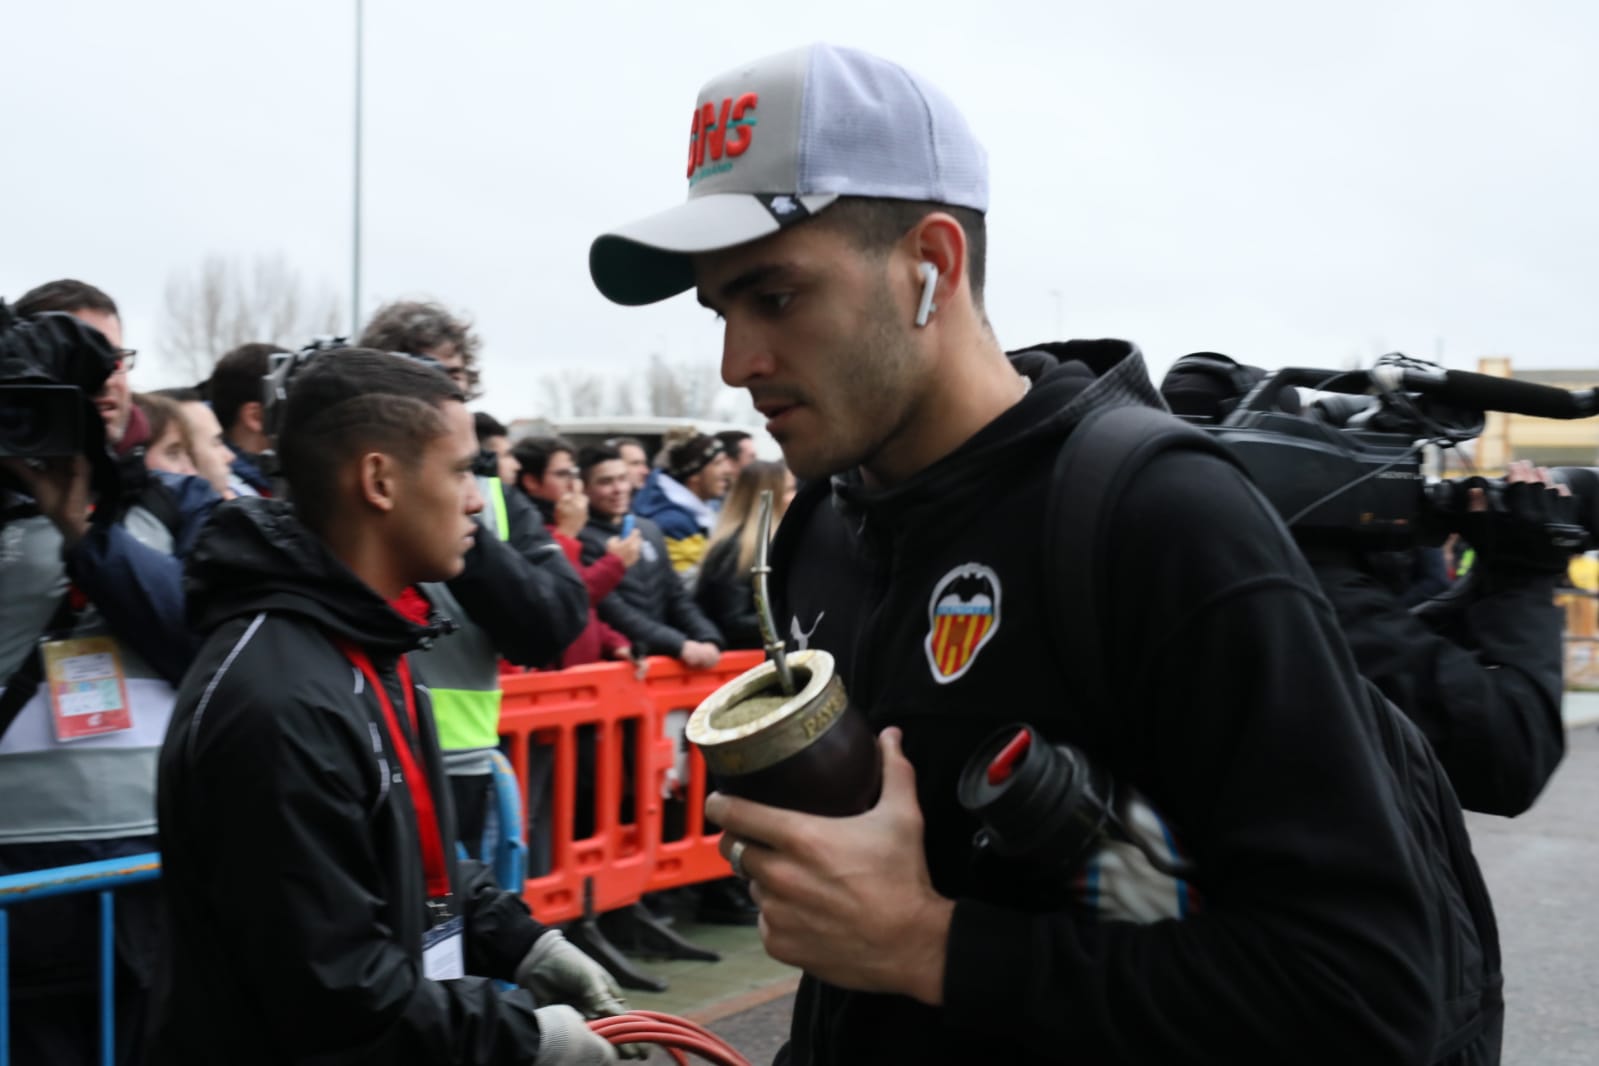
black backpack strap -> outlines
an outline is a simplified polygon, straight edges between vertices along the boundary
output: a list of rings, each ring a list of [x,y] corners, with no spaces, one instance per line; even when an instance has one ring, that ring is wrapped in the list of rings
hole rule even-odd
[[[1058,453],[1046,508],[1044,563],[1046,588],[1050,589],[1048,623],[1070,685],[1090,705],[1104,707],[1112,705],[1105,668],[1104,615],[1101,605],[1109,602],[1103,584],[1110,568],[1101,564],[1106,535],[1123,492],[1136,474],[1156,455],[1177,448],[1205,451],[1238,465],[1237,457],[1213,437],[1159,409],[1138,405],[1115,405],[1093,410],[1071,432]]]

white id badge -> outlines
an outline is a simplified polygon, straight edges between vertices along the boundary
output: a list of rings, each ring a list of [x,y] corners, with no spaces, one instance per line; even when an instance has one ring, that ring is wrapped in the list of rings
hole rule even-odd
[[[464,977],[464,922],[460,916],[456,916],[426,931],[423,938],[423,953],[424,975],[429,980],[446,980]]]

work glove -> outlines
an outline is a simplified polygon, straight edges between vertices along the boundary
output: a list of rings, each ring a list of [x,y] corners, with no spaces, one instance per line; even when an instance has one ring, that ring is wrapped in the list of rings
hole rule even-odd
[[[537,1002],[544,1004],[568,1004],[578,1009],[586,1019],[624,1014],[628,1009],[614,980],[604,968],[567,940],[559,930],[551,929],[542,934],[516,969],[515,977],[518,984],[532,992]],[[619,1052],[622,1058],[642,1060],[649,1055],[646,1045],[621,1045]]]
[[[535,1012],[540,1032],[540,1044],[533,1066],[614,1066],[618,1061],[617,1049],[589,1028],[582,1016],[570,1006],[558,1004],[539,1008]]]

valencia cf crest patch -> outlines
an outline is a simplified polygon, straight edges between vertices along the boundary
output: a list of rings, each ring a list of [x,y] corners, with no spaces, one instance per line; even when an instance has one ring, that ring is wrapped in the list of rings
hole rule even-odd
[[[924,643],[934,680],[942,685],[953,682],[965,674],[979,653],[994,636],[1000,625],[1001,587],[997,574],[987,566],[969,563],[950,571],[938,581],[932,594],[929,607],[930,630]]]

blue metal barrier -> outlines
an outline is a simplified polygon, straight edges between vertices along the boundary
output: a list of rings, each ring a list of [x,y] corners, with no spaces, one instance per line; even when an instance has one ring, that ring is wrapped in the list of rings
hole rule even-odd
[[[101,1066],[115,1066],[114,978],[114,891],[120,888],[157,879],[160,874],[160,855],[153,852],[125,858],[75,865],[0,877],[0,1066],[10,1066],[9,906],[34,900],[93,891],[99,893],[100,930],[99,947],[100,964]]]
[[[525,841],[520,790],[515,772],[509,760],[498,750],[491,753],[493,765],[494,805],[486,824],[481,853],[494,870],[496,879],[501,887],[519,896],[523,894],[527,869],[528,849]]]
[[[160,855],[153,852],[119,859],[74,865],[0,877],[0,1066],[10,1066],[10,1009],[9,906],[50,897],[98,891],[100,906],[100,1041],[102,1066],[115,1066],[114,967],[114,891],[120,888],[160,878]],[[524,836],[520,791],[512,766],[502,754],[494,752],[494,803],[482,843],[484,860],[491,865],[501,886],[520,895],[525,881],[528,854]]]
[[[519,896],[523,894],[527,871],[528,849],[524,839],[518,782],[510,762],[502,753],[496,751],[491,754],[494,798],[487,811],[476,855],[492,871],[498,886]],[[458,839],[455,846],[458,859],[465,860],[473,856],[464,841]]]

